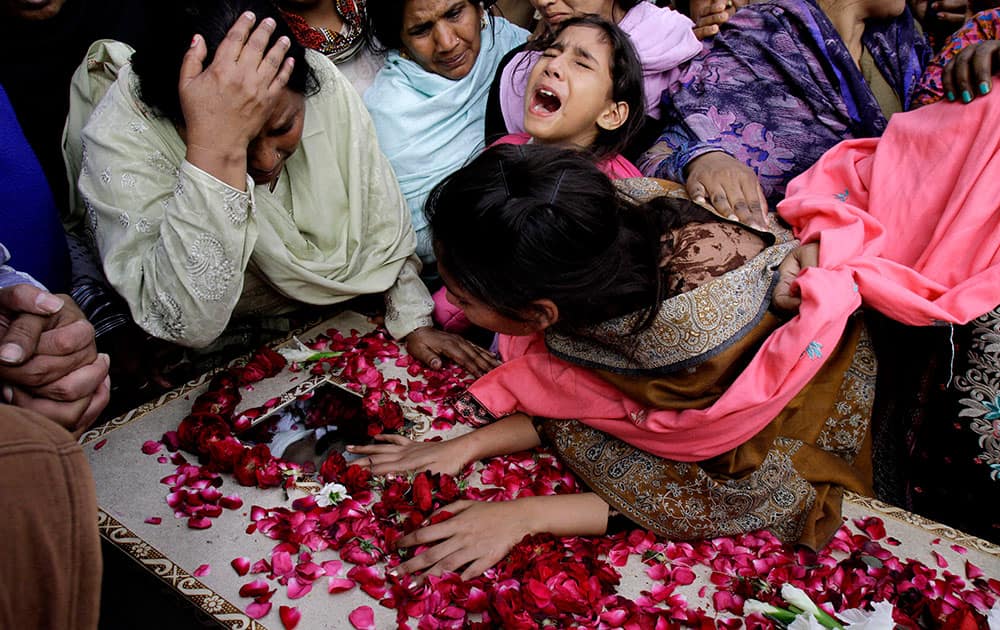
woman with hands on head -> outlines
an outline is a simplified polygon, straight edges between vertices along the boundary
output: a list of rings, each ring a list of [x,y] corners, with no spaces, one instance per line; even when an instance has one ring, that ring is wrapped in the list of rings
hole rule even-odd
[[[154,337],[192,348],[209,346],[224,334],[231,320],[258,321],[306,307],[331,305],[365,294],[385,293],[387,327],[420,360],[436,368],[448,357],[479,375],[494,365],[489,355],[461,339],[432,329],[430,296],[419,279],[420,261],[413,255],[415,241],[407,210],[389,165],[379,150],[371,120],[359,97],[329,59],[296,43],[274,5],[266,0],[185,0],[167,5],[134,57],[123,44],[97,42],[74,78],[73,103],[66,140],[67,161],[80,180],[76,210],[93,236],[110,283],[128,302],[137,323]]]

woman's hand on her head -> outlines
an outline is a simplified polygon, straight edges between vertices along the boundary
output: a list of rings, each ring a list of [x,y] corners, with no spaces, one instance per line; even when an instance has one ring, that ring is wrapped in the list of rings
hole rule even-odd
[[[196,34],[181,66],[178,89],[184,120],[184,129],[188,161],[237,189],[245,188],[247,147],[265,124],[291,75],[294,60],[285,57],[291,43],[284,35],[268,49],[268,41],[275,28],[274,20],[268,17],[255,26],[255,18],[252,13],[245,13],[233,24],[208,67],[204,66],[207,48],[203,37]]]
[[[942,87],[948,101],[960,100],[965,103],[971,102],[975,97],[988,94],[992,87],[992,75],[1000,71],[1000,40],[987,40],[972,44],[960,51],[942,71]]]
[[[440,369],[446,356],[474,376],[479,377],[499,365],[498,359],[487,350],[472,343],[460,336],[435,329],[429,326],[416,329],[407,335],[405,341],[407,351],[418,360],[434,369]]]
[[[756,174],[751,168],[722,151],[715,151],[698,156],[690,161],[686,168],[686,186],[690,199],[697,203],[711,205],[719,215],[759,229],[766,229],[768,204]]]
[[[788,254],[779,267],[779,279],[773,291],[772,300],[776,308],[787,311],[794,311],[798,309],[801,303],[801,297],[797,287],[792,285],[806,268],[818,266],[819,262],[819,243],[810,243],[798,247]]]
[[[448,440],[431,442],[416,442],[396,434],[381,434],[375,436],[375,440],[383,443],[360,446],[347,446],[349,453],[369,456],[364,459],[356,460],[359,465],[368,465],[374,475],[394,473],[430,471],[432,473],[458,474],[470,459],[461,437]]]

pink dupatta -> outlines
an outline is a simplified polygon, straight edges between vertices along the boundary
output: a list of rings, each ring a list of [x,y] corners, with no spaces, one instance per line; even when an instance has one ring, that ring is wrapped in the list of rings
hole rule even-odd
[[[770,335],[745,370],[715,403],[704,409],[677,411],[644,408],[588,369],[554,357],[546,350],[542,336],[501,339],[501,350],[507,362],[474,383],[469,392],[497,418],[517,411],[550,418],[574,418],[655,455],[679,461],[697,461],[719,455],[742,444],[764,428],[818,372],[827,354],[837,345],[848,318],[863,302],[906,324],[929,325],[938,322],[964,323],[992,309],[1000,300],[1000,124],[1000,80],[994,80],[994,92],[967,105],[945,102],[893,116],[883,137],[846,141],[829,150],[812,168],[788,184],[788,196],[777,208],[803,242],[820,241],[820,266],[804,271],[797,282],[803,300],[798,314]]]

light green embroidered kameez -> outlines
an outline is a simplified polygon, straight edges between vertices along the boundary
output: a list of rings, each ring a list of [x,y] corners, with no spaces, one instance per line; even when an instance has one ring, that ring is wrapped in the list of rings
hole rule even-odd
[[[70,174],[80,185],[66,226],[82,226],[95,242],[109,283],[126,299],[137,323],[154,336],[187,346],[202,347],[221,335],[232,316],[277,314],[304,305],[330,305],[361,295],[385,292],[387,329],[398,339],[420,326],[431,325],[432,301],[420,278],[410,214],[386,158],[380,151],[370,117],[355,90],[326,57],[308,50],[307,59],[320,81],[320,92],[307,98],[302,142],[288,160],[273,192],[247,178],[247,191],[236,190],[185,160],[185,145],[171,121],[151,113],[139,97],[138,81],[127,62],[132,50],[118,42],[97,42],[74,78],[70,115],[63,144]]]

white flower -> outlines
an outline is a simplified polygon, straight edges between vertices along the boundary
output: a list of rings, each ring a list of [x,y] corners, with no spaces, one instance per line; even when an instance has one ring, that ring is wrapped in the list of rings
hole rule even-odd
[[[301,363],[307,361],[317,352],[307,346],[300,340],[296,336],[294,339],[296,345],[284,348],[279,348],[278,351],[289,363]]]
[[[316,504],[320,507],[328,507],[337,504],[346,499],[351,497],[348,493],[346,487],[338,483],[328,483],[321,488],[316,498]]]
[[[841,619],[847,623],[844,630],[892,630],[895,626],[893,619],[893,605],[888,601],[873,602],[874,611],[870,612],[863,609],[852,609],[843,611],[838,614]]]
[[[821,626],[828,628],[843,628],[839,622],[817,606],[804,591],[786,582],[781,589],[781,596],[790,605],[814,617]]]
[[[800,614],[787,626],[787,630],[825,630],[824,626],[819,623],[813,615],[809,614]]]
[[[781,609],[761,601],[753,599],[747,599],[744,603],[743,611],[745,616],[755,613],[765,614],[771,614],[787,612],[783,609]]]

